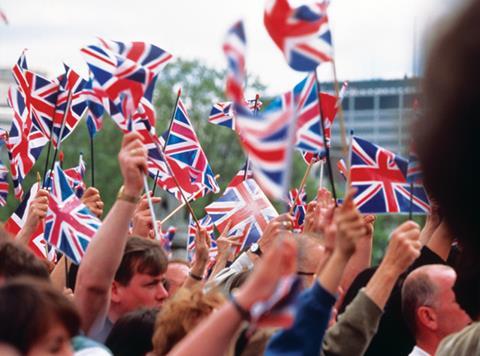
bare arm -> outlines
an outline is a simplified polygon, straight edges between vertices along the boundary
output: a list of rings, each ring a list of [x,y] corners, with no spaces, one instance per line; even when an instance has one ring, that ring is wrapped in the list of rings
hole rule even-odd
[[[96,235],[92,240],[81,263],[77,278],[77,284],[75,296],[75,302],[82,318],[82,328],[87,334],[97,318],[107,312],[110,288],[117,269],[121,261],[127,239],[129,223],[135,210],[136,204],[125,200],[117,200],[112,207]],[[122,148],[118,156],[121,170],[124,178],[124,194],[131,197],[139,197],[143,187],[143,175],[146,170],[146,151],[141,142],[141,136],[136,132],[125,135],[122,144]]]
[[[234,334],[241,323],[242,319],[239,313],[230,301],[211,315],[191,332],[179,343],[175,347],[169,354],[177,356],[204,355],[220,355],[224,354],[228,347]],[[241,288],[235,298],[244,309],[249,310],[255,302],[267,299],[273,291],[279,279],[284,276],[295,272],[296,254],[295,244],[293,240],[286,238],[274,244],[260,261],[252,275]]]

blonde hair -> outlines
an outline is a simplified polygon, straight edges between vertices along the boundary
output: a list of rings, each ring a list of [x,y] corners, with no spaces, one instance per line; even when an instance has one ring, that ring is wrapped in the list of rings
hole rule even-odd
[[[196,326],[215,309],[219,307],[225,300],[224,296],[216,290],[212,290],[205,293],[199,287],[192,290],[184,288],[180,288],[172,299],[168,300],[162,307],[155,324],[155,329],[153,337],[153,350],[155,355],[165,355]]]

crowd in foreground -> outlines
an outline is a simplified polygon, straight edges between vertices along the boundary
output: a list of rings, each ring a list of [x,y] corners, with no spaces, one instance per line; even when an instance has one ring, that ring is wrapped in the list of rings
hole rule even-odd
[[[210,264],[208,232],[200,229],[196,236],[194,262],[169,257],[157,240],[151,239],[152,222],[142,193],[148,155],[138,132],[125,135],[118,157],[124,185],[77,269],[60,259],[54,266],[36,258],[26,247],[32,229],[47,213],[49,191],[40,189],[30,206],[24,227],[15,239],[0,231],[0,355],[9,355],[237,355],[475,355],[480,353],[480,295],[478,255],[480,251],[479,228],[475,209],[466,200],[478,201],[472,193],[478,176],[472,168],[478,159],[474,145],[479,111],[476,83],[480,76],[478,65],[480,50],[479,1],[472,1],[432,48],[426,72],[425,96],[426,116],[415,132],[418,151],[424,170],[425,184],[435,204],[423,227],[407,220],[392,231],[386,251],[379,266],[371,266],[372,241],[374,234],[374,217],[360,215],[353,201],[354,190],[348,191],[341,205],[337,207],[328,190],[320,189],[315,200],[309,204],[302,234],[292,233],[292,216],[284,214],[272,220],[255,246],[233,257],[231,251],[236,240],[222,235],[218,240],[218,254],[214,265]],[[258,316],[257,309],[278,292],[278,285],[292,277],[300,292],[296,299],[285,301],[284,307]],[[98,217],[104,213],[99,191],[90,187],[82,200]],[[453,180],[462,182],[453,190]]]

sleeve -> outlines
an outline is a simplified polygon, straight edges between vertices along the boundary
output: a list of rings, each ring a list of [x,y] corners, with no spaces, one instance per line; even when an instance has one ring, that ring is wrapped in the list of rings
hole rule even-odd
[[[336,298],[323,288],[319,283],[315,282],[311,288],[303,292],[300,296],[297,303],[297,309],[294,322],[291,328],[282,330],[274,335],[267,346],[265,355],[269,356],[276,355],[319,355],[322,340],[329,321],[331,311],[336,299]]]
[[[219,287],[223,292],[228,281],[236,275],[244,271],[253,270],[254,264],[249,257],[247,253],[244,252],[228,267],[225,268],[218,273],[213,280],[209,283],[208,288]]]
[[[339,318],[335,325],[328,329],[323,340],[321,355],[329,356],[340,355],[363,355],[367,348],[371,340],[376,333],[383,311],[366,295],[362,289],[348,306],[345,311]]]

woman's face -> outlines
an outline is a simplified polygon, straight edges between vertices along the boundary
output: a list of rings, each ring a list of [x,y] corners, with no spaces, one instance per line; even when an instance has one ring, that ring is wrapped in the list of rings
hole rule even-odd
[[[69,334],[66,329],[62,324],[57,322],[51,326],[47,334],[36,343],[33,346],[28,352],[27,356],[69,356],[73,355],[73,350],[70,342],[70,338]]]

